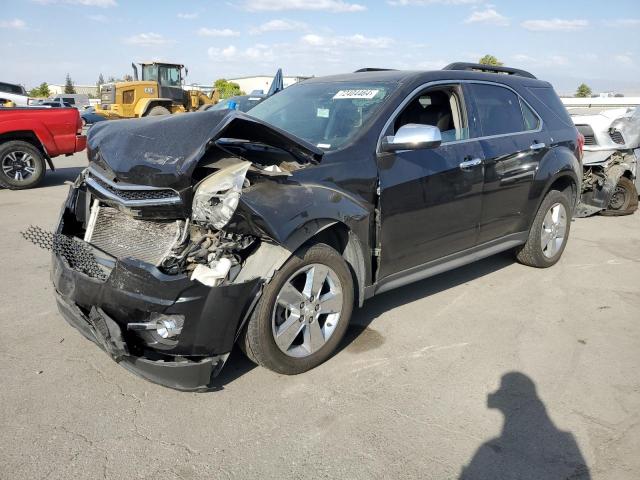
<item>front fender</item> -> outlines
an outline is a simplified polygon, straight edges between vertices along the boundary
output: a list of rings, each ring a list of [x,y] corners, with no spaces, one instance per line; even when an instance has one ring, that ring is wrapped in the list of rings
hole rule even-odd
[[[374,207],[348,193],[337,188],[318,184],[305,184],[289,182],[264,181],[243,190],[239,205],[233,218],[225,230],[267,237],[292,252],[320,231],[338,222],[344,224],[357,235],[362,245],[369,247],[370,224]]]

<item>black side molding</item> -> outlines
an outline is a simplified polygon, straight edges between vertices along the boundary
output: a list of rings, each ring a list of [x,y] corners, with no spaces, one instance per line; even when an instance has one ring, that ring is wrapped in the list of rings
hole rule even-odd
[[[496,66],[463,62],[456,62],[450,64],[443,68],[443,70],[453,70],[476,71],[491,73],[498,73],[518,76],[536,79],[534,75],[524,70],[513,68],[500,66]]]

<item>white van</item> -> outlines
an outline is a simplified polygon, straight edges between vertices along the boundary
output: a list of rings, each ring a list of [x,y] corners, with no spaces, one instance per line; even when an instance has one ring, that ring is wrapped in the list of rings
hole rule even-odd
[[[54,102],[63,103],[67,103],[76,108],[81,109],[85,107],[90,105],[89,98],[87,94],[60,94],[51,99]]]

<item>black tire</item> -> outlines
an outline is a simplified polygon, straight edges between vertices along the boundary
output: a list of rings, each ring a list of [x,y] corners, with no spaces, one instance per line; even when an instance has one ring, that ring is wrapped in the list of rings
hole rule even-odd
[[[171,114],[170,109],[169,111],[166,107],[159,105],[153,107],[149,110],[145,116],[152,116],[169,115]]]
[[[0,144],[0,187],[16,190],[32,188],[39,184],[42,180],[45,174],[46,167],[44,157],[41,151],[31,144],[27,142],[15,140]],[[20,172],[17,176],[23,179],[16,178],[16,172]],[[25,170],[25,167],[29,167],[29,171]],[[10,165],[12,170],[7,170]]]
[[[638,208],[638,193],[633,181],[625,177],[621,177],[617,184],[607,209],[601,212],[601,215],[608,216],[621,216],[633,214]]]
[[[317,244],[294,255],[276,272],[271,280],[264,288],[262,296],[250,318],[239,343],[241,348],[251,361],[278,373],[291,375],[305,372],[321,364],[331,356],[340,343],[347,329],[353,308],[354,295],[352,275],[343,257],[332,248],[324,244]],[[342,307],[339,319],[332,334],[319,350],[304,357],[298,358],[286,354],[276,344],[272,328],[272,319],[278,295],[286,282],[299,270],[309,264],[321,264],[330,268],[337,276],[342,287]]]
[[[570,231],[572,210],[572,204],[569,198],[562,192],[555,190],[550,190],[543,200],[534,218],[528,237],[527,242],[516,250],[516,258],[522,264],[538,268],[547,268],[555,264],[560,259],[568,241]],[[561,204],[565,208],[566,223],[564,236],[561,244],[556,253],[551,256],[545,255],[541,242],[543,225],[545,217],[551,208],[557,204]]]

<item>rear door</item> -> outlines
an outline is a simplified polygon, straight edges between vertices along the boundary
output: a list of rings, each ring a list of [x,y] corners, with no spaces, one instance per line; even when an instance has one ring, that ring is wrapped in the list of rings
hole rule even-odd
[[[425,89],[408,102],[404,110],[392,119],[390,126],[385,134],[393,135],[398,127],[397,121],[416,109],[416,119],[410,118],[406,122],[429,124],[428,118],[438,118],[443,137],[442,146],[433,149],[407,150],[391,153],[381,153],[378,157],[380,192],[380,220],[379,245],[381,249],[379,279],[474,246],[477,241],[477,227],[480,219],[482,186],[483,182],[482,149],[478,141],[468,139],[467,114],[461,87],[455,84],[435,87],[435,91],[454,97],[452,110],[456,110],[457,121],[451,123],[452,129],[447,128],[442,121],[442,116],[429,113],[421,114],[419,104],[426,105],[425,111],[429,109],[431,100],[442,96],[434,94],[434,88]]]
[[[479,243],[483,243],[525,230],[527,226],[523,214],[528,204],[528,198],[539,163],[549,150],[550,138],[539,115],[513,90],[500,84],[480,83],[470,83],[465,85],[467,97],[473,99],[473,113],[476,133],[483,152],[485,166],[479,238]]]

